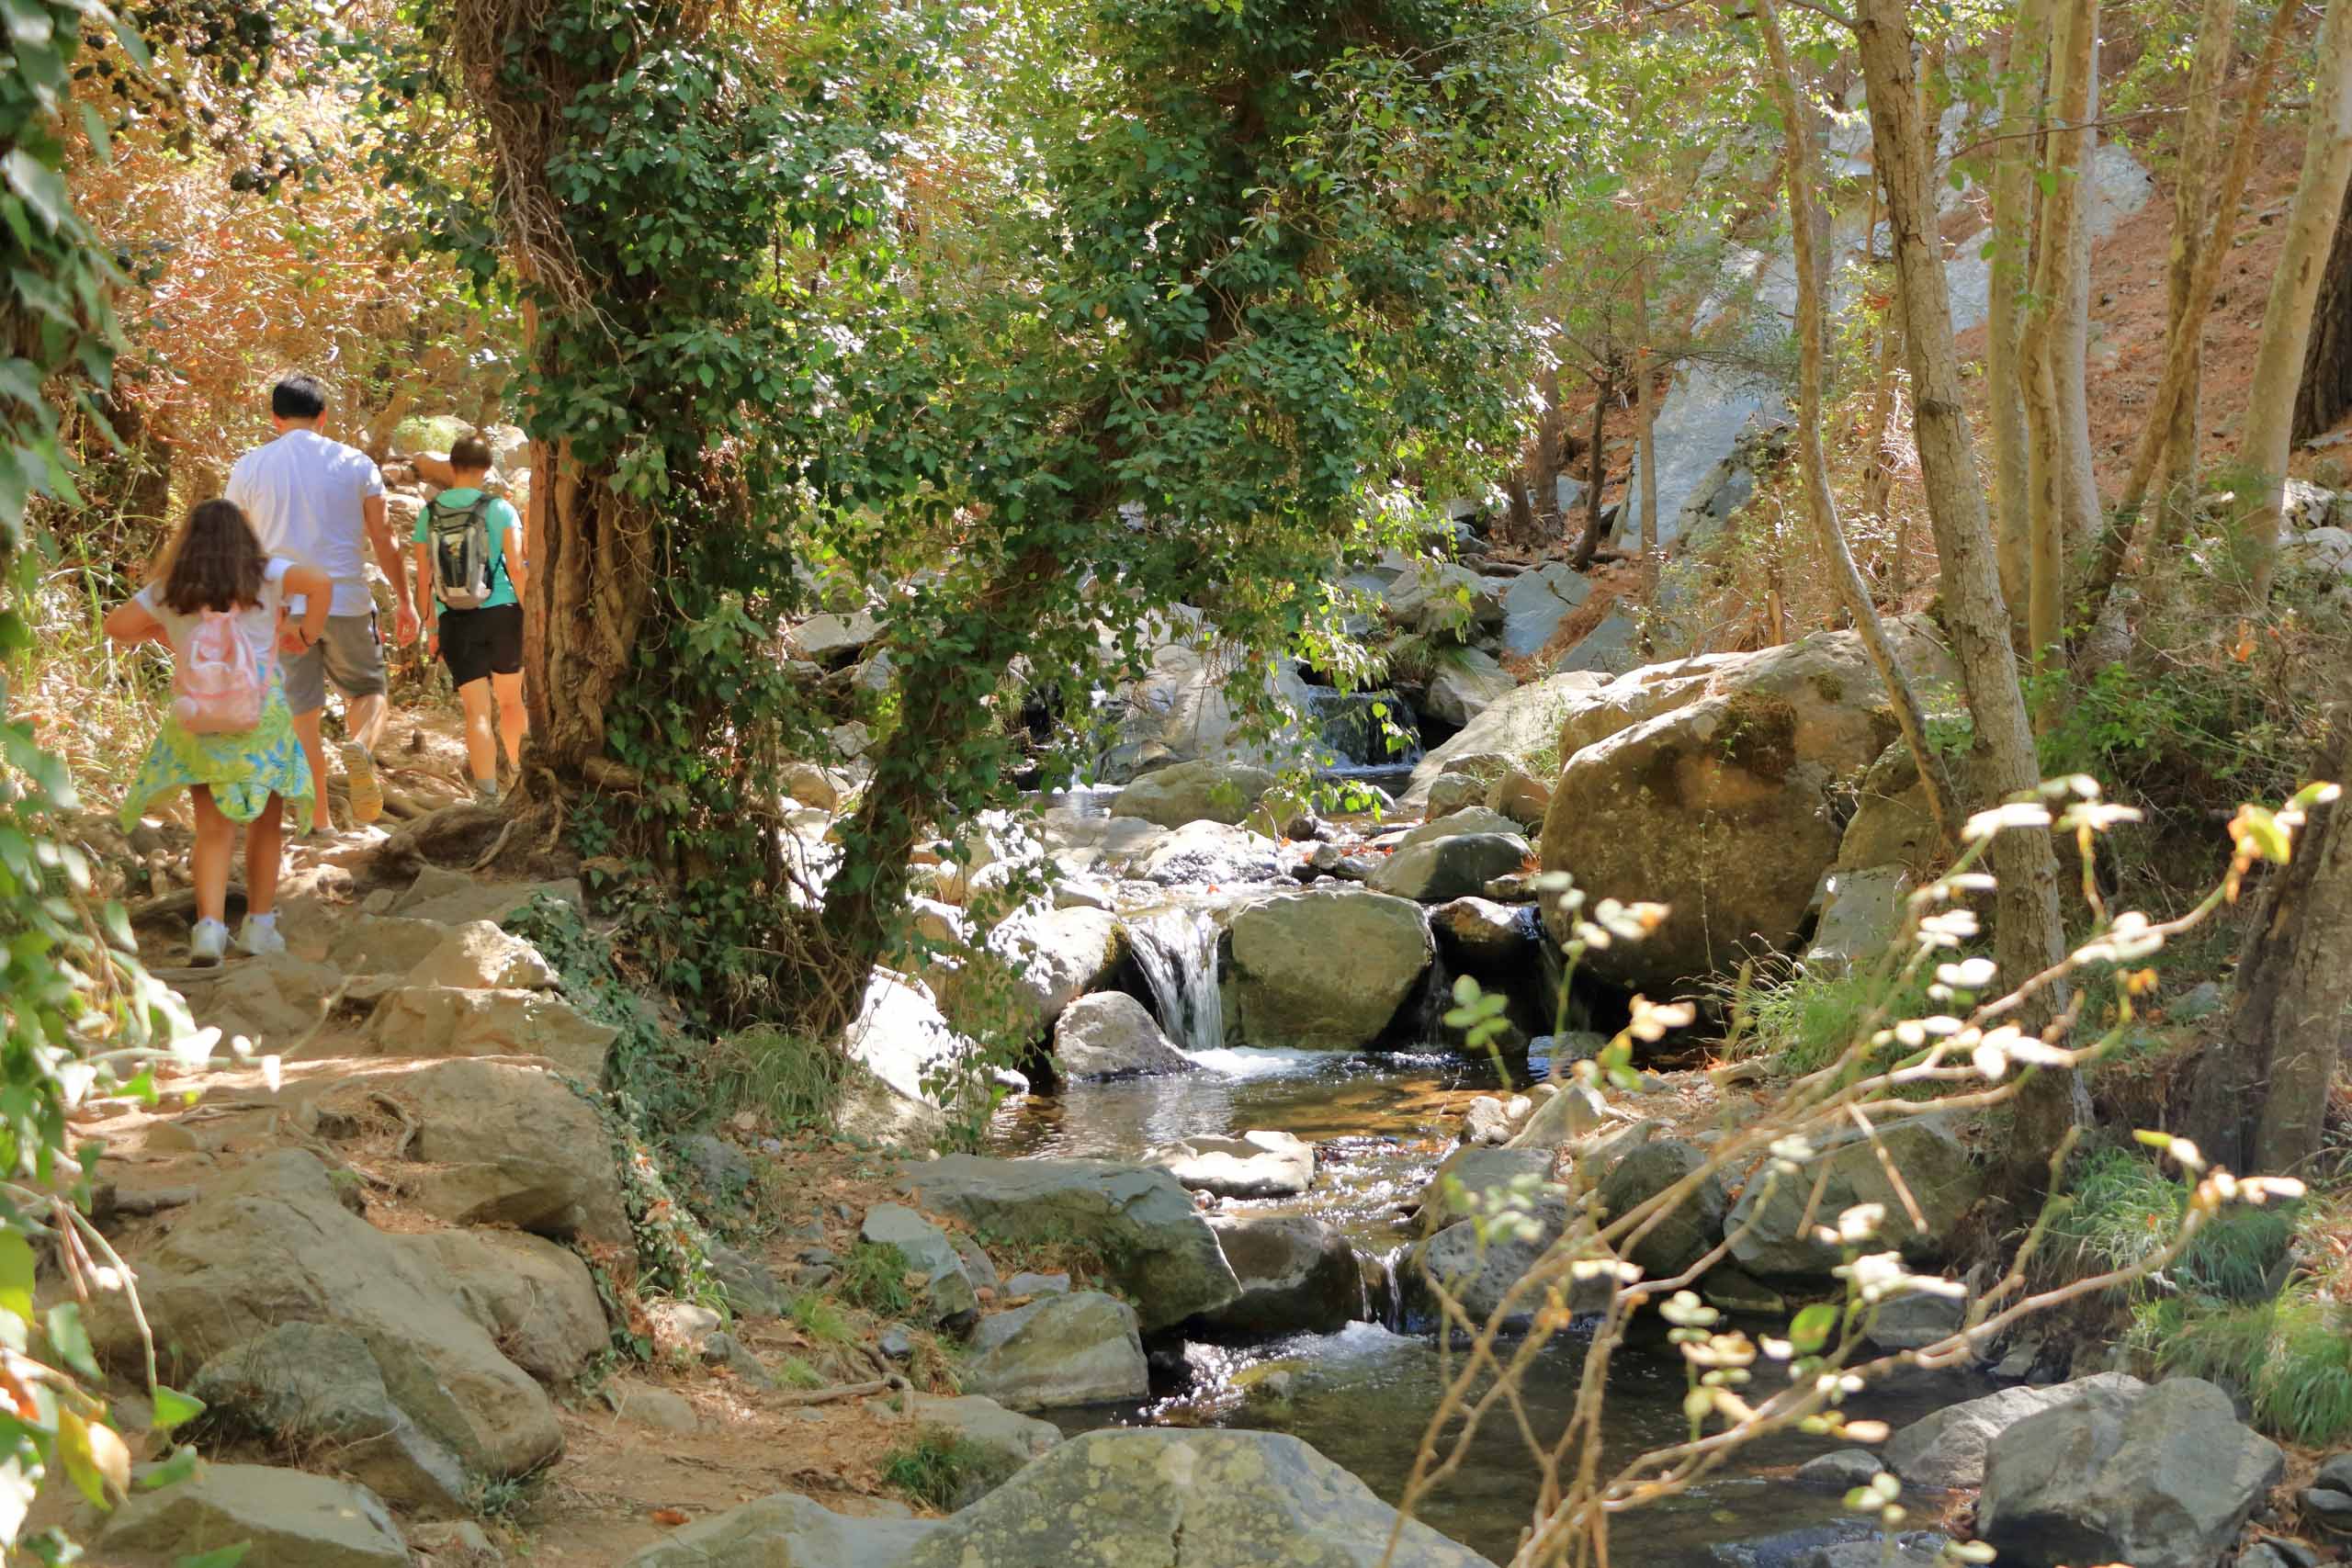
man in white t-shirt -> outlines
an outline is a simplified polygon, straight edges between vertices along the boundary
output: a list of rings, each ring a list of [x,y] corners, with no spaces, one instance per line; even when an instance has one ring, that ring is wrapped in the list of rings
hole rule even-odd
[[[293,723],[317,782],[312,831],[331,830],[321,724],[328,681],[344,694],[349,739],[343,751],[355,822],[371,822],[382,814],[381,792],[371,752],[384,718],[387,677],[362,542],[392,584],[397,608],[395,637],[401,645],[414,640],[418,626],[403,556],[388,525],[382,476],[370,457],[320,433],[328,400],[322,384],[306,374],[283,378],[271,390],[271,412],[277,438],[245,454],[234,464],[224,493],[244,512],[266,553],[324,571],[334,585],[326,635],[306,651],[288,646],[283,664],[285,691]]]

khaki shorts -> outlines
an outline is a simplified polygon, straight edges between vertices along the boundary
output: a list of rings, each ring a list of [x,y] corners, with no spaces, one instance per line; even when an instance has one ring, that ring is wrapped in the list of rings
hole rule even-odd
[[[388,689],[388,678],[374,611],[362,615],[328,616],[323,636],[303,654],[286,657],[282,665],[285,696],[292,713],[299,716],[319,711],[324,707],[325,683],[330,681],[348,700],[384,694]]]

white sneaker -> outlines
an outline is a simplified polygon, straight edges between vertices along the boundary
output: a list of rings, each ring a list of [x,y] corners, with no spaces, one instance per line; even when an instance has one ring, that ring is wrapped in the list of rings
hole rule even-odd
[[[228,928],[220,920],[200,919],[191,929],[190,967],[211,967],[220,964],[225,954],[229,941]]]
[[[287,950],[287,942],[278,931],[274,916],[259,919],[248,918],[241,927],[236,939],[237,950],[253,956],[266,956],[284,953]]]

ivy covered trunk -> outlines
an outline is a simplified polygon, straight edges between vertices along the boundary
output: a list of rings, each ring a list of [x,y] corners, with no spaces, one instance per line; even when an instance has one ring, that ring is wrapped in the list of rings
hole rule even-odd
[[[567,441],[536,444],[526,537],[531,541],[526,622],[526,656],[533,763],[569,784],[604,752],[608,712],[628,679],[652,597],[651,521],[612,489],[608,475],[593,472]]]

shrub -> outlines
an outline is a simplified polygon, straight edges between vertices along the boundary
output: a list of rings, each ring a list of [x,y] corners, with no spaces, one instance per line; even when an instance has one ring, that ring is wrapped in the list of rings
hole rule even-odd
[[[2043,1268],[2055,1278],[2080,1278],[2136,1266],[2162,1252],[2177,1231],[2186,1208],[2187,1187],[2128,1149],[2099,1150],[2084,1159],[2047,1231],[2041,1254]],[[2179,1290],[2238,1303],[2264,1299],[2295,1235],[2296,1207],[2282,1204],[2259,1208],[2232,1207],[2213,1215],[2170,1269],[2167,1277]]]
[[[882,1317],[895,1318],[903,1315],[913,1305],[913,1296],[906,1281],[908,1261],[897,1247],[885,1243],[859,1242],[842,1261],[836,1290],[842,1298],[855,1306]]]
[[[955,1509],[967,1486],[989,1467],[989,1454],[960,1433],[938,1427],[925,1427],[886,1456],[881,1469],[887,1483],[914,1503],[944,1512]]]
[[[2149,1303],[2137,1314],[2129,1342],[2165,1374],[2199,1376],[2235,1392],[2250,1404],[2255,1425],[2275,1437],[2301,1447],[2334,1447],[2352,1433],[2352,1314],[2299,1284],[2272,1301],[2250,1304],[2227,1304],[2180,1297]]]

